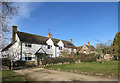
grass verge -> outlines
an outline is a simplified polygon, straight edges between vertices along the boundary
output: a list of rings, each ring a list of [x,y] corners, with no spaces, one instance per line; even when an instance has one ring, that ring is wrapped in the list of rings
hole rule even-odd
[[[102,64],[98,62],[85,62],[70,64],[65,64],[59,65],[47,66],[44,68],[48,69],[52,69],[56,70],[67,71],[77,73],[89,74],[101,76],[107,76],[118,77],[118,61],[106,61]]]
[[[17,74],[12,71],[6,70],[2,70],[2,80],[3,82],[8,81],[28,81],[25,77]]]

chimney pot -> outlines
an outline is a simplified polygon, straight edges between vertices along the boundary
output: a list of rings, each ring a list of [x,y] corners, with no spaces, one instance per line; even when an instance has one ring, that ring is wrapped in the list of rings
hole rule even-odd
[[[52,34],[50,33],[48,33],[47,37],[50,38],[52,38]]]
[[[90,45],[90,42],[88,42],[88,45]]]
[[[72,39],[70,39],[69,40],[72,44]]]

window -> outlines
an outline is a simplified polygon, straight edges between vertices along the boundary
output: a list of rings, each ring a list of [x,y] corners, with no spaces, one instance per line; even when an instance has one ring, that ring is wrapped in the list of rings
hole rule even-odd
[[[86,49],[86,47],[83,48]]]
[[[59,47],[59,50],[62,50],[62,47]]]
[[[32,56],[31,55],[33,54],[29,53],[25,53],[25,60],[32,60]]]
[[[86,51],[83,52],[86,53]]]
[[[50,45],[48,45],[48,49],[51,49],[53,47]]]
[[[32,47],[32,45],[28,43],[25,43],[25,46],[28,47]]]
[[[73,46],[71,43],[66,43],[68,44],[66,45]]]

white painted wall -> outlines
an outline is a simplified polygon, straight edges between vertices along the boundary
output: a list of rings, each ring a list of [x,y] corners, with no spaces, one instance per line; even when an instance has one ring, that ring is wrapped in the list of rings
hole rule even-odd
[[[18,42],[14,43],[10,48],[9,47],[7,51],[2,52],[2,55],[6,55],[6,56],[2,58],[5,58],[12,57],[14,61],[21,59],[20,58],[20,41],[16,33],[16,41]]]
[[[68,49],[70,53],[72,50],[71,48],[66,48],[64,47],[64,43],[60,40],[57,45],[59,45],[57,46],[55,46],[54,43],[50,37],[46,42],[47,45],[36,44],[32,44],[31,43],[32,47],[26,47],[25,44],[27,42],[22,42],[22,59],[24,62],[25,58],[25,53],[31,53],[32,55],[31,54],[32,60],[33,61],[35,61],[35,53],[41,48],[48,54],[52,55],[52,57],[59,57],[60,55],[59,56],[60,52],[61,51],[62,51],[66,49]],[[17,42],[12,46],[8,49],[9,50],[2,53],[4,54],[5,53],[11,55],[11,56],[14,55],[14,60],[19,60],[21,56],[21,42],[18,37],[16,33],[16,40]],[[48,49],[48,45],[51,45],[53,47],[50,49]],[[62,48],[62,50],[59,49],[59,46],[61,46]],[[76,49],[74,49],[73,50],[76,54]]]

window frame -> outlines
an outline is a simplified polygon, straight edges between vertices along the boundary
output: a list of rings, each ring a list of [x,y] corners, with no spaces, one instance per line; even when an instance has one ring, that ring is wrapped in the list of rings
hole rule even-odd
[[[62,50],[63,49],[62,46],[59,46],[59,50]]]
[[[52,47],[52,45],[47,45],[47,49],[51,49]]]
[[[25,47],[32,47],[32,44],[29,43],[25,43]]]
[[[32,53],[25,53],[25,60],[27,61],[31,61],[32,59]]]

